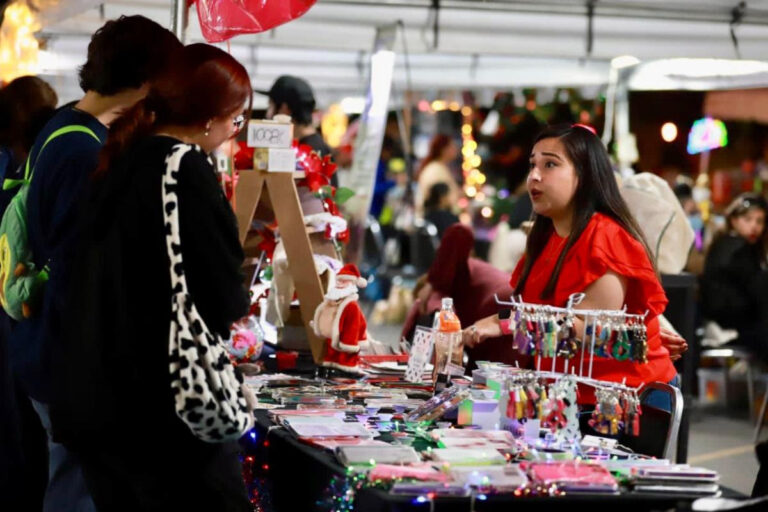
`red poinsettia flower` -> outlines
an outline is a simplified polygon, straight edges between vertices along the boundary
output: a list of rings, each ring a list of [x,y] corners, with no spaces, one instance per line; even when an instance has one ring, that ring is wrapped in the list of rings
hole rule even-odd
[[[314,193],[319,191],[323,187],[327,184],[325,177],[318,173],[307,173],[305,177],[299,184],[307,187]]]
[[[258,246],[259,249],[265,252],[267,258],[271,260],[277,243],[275,239],[275,235],[273,231],[268,229],[264,229],[258,231],[258,232],[262,239],[259,243]]]
[[[324,198],[323,202],[325,210],[332,215],[339,216],[340,214],[338,207],[334,201],[330,198]]]
[[[247,141],[238,141],[238,150],[234,157],[234,165],[235,169],[239,170],[244,169],[253,169],[253,164],[254,148],[247,147]]]
[[[322,158],[322,162],[321,171],[326,177],[330,179],[335,173],[337,169],[337,165],[332,162],[331,155],[327,155]]]
[[[336,238],[339,242],[346,243],[348,242],[350,237],[350,233],[349,229],[347,229],[342,232],[338,234]]]
[[[305,172],[305,179],[300,182],[300,185],[309,187],[312,192],[316,192],[321,188],[330,184],[330,178],[336,171],[337,166],[332,161],[330,155],[322,157],[311,147],[304,144],[299,144],[295,139],[293,145],[296,152],[297,163],[299,168]]]

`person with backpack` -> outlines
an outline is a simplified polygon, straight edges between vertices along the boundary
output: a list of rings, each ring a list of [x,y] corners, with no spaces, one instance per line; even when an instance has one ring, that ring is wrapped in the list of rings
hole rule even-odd
[[[50,354],[60,334],[60,319],[64,294],[69,280],[69,251],[78,235],[77,218],[88,176],[96,169],[99,153],[107,138],[107,127],[123,112],[145,96],[150,83],[182,47],[174,35],[156,23],[142,16],[129,16],[109,21],[91,37],[86,61],[79,71],[80,85],[85,94],[79,101],[58,111],[38,134],[27,161],[22,180],[3,182],[5,190],[19,186],[19,191],[4,215],[0,230],[0,239],[2,303],[5,310],[20,320],[12,329],[8,346],[10,364],[20,384],[31,399],[49,438],[49,477],[44,506],[45,511],[95,510],[83,480],[79,461],[73,453],[53,438],[49,410],[52,391],[51,372],[55,364]],[[36,293],[26,294],[19,291],[18,278],[29,282]],[[78,313],[87,318],[87,310]]]
[[[208,44],[191,44],[162,78],[155,81],[146,97],[113,123],[82,215],[82,239],[77,243],[72,269],[80,278],[67,297],[63,328],[63,351],[54,373],[54,432],[81,455],[85,477],[99,511],[158,511],[163,510],[250,511],[252,507],[243,481],[236,442],[253,423],[251,392],[231,378],[223,393],[213,388],[235,374],[220,340],[229,338],[231,324],[247,314],[250,301],[242,269],[243,255],[234,214],[219,184],[209,153],[243,129],[252,94],[248,71],[228,53]],[[244,420],[222,419],[210,397],[238,395]],[[185,323],[178,317],[185,310],[199,318]],[[204,369],[203,355],[215,363]],[[190,333],[184,334],[184,323],[191,325]],[[206,344],[195,333],[206,333]]]
[[[28,397],[15,384],[7,356],[7,341],[10,331],[10,321],[4,311],[0,311],[0,489],[5,490],[0,495],[0,510],[41,510],[47,481],[47,442],[46,435]],[[17,170],[25,160],[39,131],[55,113],[58,98],[52,87],[46,81],[34,76],[23,76],[13,80],[0,90],[0,183],[6,178],[14,178]],[[0,191],[0,215],[4,212],[13,195],[13,191]]]

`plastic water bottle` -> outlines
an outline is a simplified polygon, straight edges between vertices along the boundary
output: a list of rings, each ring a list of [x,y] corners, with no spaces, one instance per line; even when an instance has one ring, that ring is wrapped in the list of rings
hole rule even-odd
[[[461,327],[460,321],[454,310],[452,298],[443,298],[441,310],[436,313],[434,322],[435,342],[435,368],[433,372],[433,378],[435,385],[435,393],[437,394],[445,388],[450,380],[451,373],[449,364],[461,367],[463,360],[463,349]]]

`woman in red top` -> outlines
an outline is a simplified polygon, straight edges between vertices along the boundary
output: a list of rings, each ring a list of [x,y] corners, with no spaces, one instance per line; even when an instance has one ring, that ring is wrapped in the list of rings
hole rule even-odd
[[[639,228],[620,195],[606,151],[594,133],[583,125],[547,128],[537,139],[530,156],[530,169],[527,184],[534,211],[534,224],[528,239],[525,256],[517,265],[510,284],[524,301],[563,307],[571,294],[583,292],[586,296],[577,309],[621,310],[626,304],[628,313],[647,314],[648,360],[647,364],[594,357],[592,378],[617,382],[626,381],[627,385],[635,387],[653,381],[672,382],[677,376],[668,351],[662,346],[658,317],[666,307],[667,299],[659,281],[646,244]],[[495,315],[480,320],[464,331],[465,343],[471,346],[503,333],[499,317]],[[586,387],[580,391],[580,403],[595,403],[592,389]],[[552,360],[541,359],[542,368],[551,369]],[[577,320],[577,332],[584,333],[583,321]],[[564,361],[559,359],[557,371],[564,372]]]

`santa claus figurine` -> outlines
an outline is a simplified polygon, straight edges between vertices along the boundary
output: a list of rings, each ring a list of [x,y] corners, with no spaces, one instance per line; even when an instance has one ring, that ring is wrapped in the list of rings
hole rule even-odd
[[[316,335],[326,338],[326,351],[322,365],[353,373],[362,373],[358,366],[360,349],[368,345],[367,332],[367,322],[358,303],[358,288],[364,288],[367,284],[366,280],[362,278],[358,269],[354,264],[347,264],[337,273],[334,286],[329,287],[324,300],[316,309],[312,326]]]

